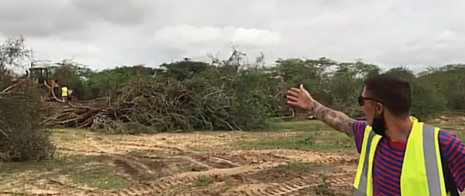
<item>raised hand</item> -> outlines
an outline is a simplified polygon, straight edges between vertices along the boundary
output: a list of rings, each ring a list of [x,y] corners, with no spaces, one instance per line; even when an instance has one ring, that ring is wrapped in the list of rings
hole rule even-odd
[[[309,93],[303,86],[301,83],[300,88],[291,88],[291,89],[287,91],[287,104],[299,107],[303,109],[311,109],[313,106],[315,101],[313,99]]]

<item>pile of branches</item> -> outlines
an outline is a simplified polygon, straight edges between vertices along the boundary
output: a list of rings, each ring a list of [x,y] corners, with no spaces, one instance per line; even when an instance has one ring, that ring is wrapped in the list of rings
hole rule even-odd
[[[103,130],[108,133],[158,132],[165,131],[210,130],[242,130],[265,126],[269,108],[265,108],[260,102],[269,93],[258,90],[244,92],[240,78],[217,77],[213,80],[199,77],[182,81],[166,78],[153,78],[146,80],[138,80],[122,84],[104,100],[100,100],[93,106],[86,106],[71,102],[65,107],[61,106],[61,111],[57,112],[46,119],[47,124],[55,126],[59,125],[70,127],[89,127],[96,130]]]
[[[97,114],[104,112],[104,107],[94,107],[71,102],[65,103],[64,104],[61,100],[57,102],[48,103],[48,112],[49,116],[43,120],[45,124],[50,127],[55,127],[59,126],[64,127],[74,127],[79,128],[90,127],[93,123]]]
[[[21,161],[34,159],[37,160],[51,158],[54,156],[55,148],[50,139],[50,132],[47,130],[42,122],[43,118],[43,106],[37,97],[38,95],[34,88],[27,84],[19,81],[0,92],[0,161]]]

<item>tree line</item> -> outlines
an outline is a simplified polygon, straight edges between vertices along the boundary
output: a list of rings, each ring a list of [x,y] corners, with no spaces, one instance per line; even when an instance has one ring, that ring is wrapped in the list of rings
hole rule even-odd
[[[55,77],[77,91],[79,99],[92,99],[109,95],[124,84],[143,80],[147,81],[151,80],[164,81],[171,80],[185,84],[192,82],[198,85],[203,85],[229,91],[229,95],[234,96],[236,102],[230,104],[243,104],[248,107],[247,111],[255,114],[255,118],[264,119],[272,117],[284,117],[292,115],[294,111],[285,104],[284,97],[284,91],[292,87],[298,87],[301,83],[311,92],[315,99],[328,106],[356,117],[363,115],[356,102],[356,98],[360,95],[363,85],[363,81],[369,77],[381,74],[392,74],[407,80],[411,82],[413,90],[413,99],[412,114],[422,118],[426,118],[441,112],[465,111],[465,64],[451,64],[428,69],[418,73],[414,73],[406,67],[397,67],[386,70],[382,70],[379,66],[358,61],[354,62],[338,62],[328,58],[310,59],[304,59],[291,58],[277,60],[274,66],[266,66],[254,64],[231,64],[225,63],[217,65],[185,59],[175,62],[163,64],[156,68],[141,65],[133,66],[124,66],[98,71],[88,70],[84,72],[77,66],[65,65],[57,72]],[[226,89],[229,80],[232,85]]]

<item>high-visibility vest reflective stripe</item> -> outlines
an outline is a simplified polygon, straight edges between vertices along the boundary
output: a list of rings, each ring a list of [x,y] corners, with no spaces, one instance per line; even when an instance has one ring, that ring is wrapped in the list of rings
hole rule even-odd
[[[401,195],[424,195],[435,196],[446,195],[440,152],[439,139],[438,140],[439,132],[439,128],[435,128],[434,126],[422,123],[414,123],[413,130],[410,134],[409,138],[411,137],[416,139],[408,139],[402,167],[401,179]],[[402,186],[410,186],[402,189]]]
[[[364,132],[364,137],[362,143],[361,151],[359,159],[359,165],[358,170],[357,170],[354,182],[355,191],[354,195],[365,195],[365,192],[367,188],[367,173],[369,160],[369,156],[367,156],[369,153],[370,149],[373,138],[375,134],[368,125],[367,125]]]
[[[404,160],[402,164],[402,171],[400,179],[401,195],[436,196],[446,196],[446,191],[442,168],[438,135],[440,129],[430,125],[418,122],[413,118],[413,126],[408,138],[404,156]],[[366,126],[365,130],[360,157],[359,164],[354,183],[354,195],[359,196],[373,196],[373,191],[372,172],[374,155],[381,136],[376,134],[372,131],[370,126]]]
[[[355,196],[359,196],[372,195],[372,165],[375,151],[378,143],[381,138],[381,136],[374,133],[369,125],[367,125],[364,132],[364,138],[362,143],[362,147],[360,156],[358,169],[356,175],[354,183],[355,188],[354,193]]]
[[[68,94],[68,89],[66,87],[62,87],[62,96],[67,96]]]

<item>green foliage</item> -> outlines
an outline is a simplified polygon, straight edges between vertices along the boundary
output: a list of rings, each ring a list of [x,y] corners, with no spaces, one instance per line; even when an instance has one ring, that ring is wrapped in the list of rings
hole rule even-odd
[[[25,39],[21,36],[18,37],[12,37],[7,39],[4,43],[0,45],[0,70],[3,71],[7,68],[15,67],[19,67],[23,59],[30,58],[32,53],[32,50],[26,48],[24,43]]]
[[[123,123],[125,128],[124,132],[130,131],[126,126],[136,123],[151,129],[137,129],[144,132],[149,131],[192,130],[235,130],[240,129],[245,130],[264,127],[268,122],[277,99],[270,95],[270,91],[274,90],[271,85],[271,79],[263,77],[263,73],[252,69],[234,73],[227,69],[219,68],[213,68],[204,71],[205,77],[191,77],[180,81],[172,77],[159,77],[135,80],[121,85],[111,93],[110,105],[114,112],[113,119],[117,119]],[[107,124],[103,123],[98,128],[109,129]],[[110,130],[118,129],[116,126]],[[206,77],[211,77],[210,81]]]
[[[201,175],[197,177],[194,183],[196,187],[197,186],[206,186],[212,183],[213,183],[213,179],[207,176]]]
[[[36,97],[27,96],[26,94],[22,93],[10,92],[12,93],[0,93],[0,161],[13,161],[38,160],[51,158],[54,156],[55,148],[50,139],[50,132],[41,124],[42,118],[42,114],[41,107],[38,102]]]
[[[271,123],[269,127],[267,127],[267,130],[274,131],[309,131],[307,132],[316,131],[323,131],[328,129],[327,125],[320,121],[285,121],[281,122],[275,122]]]
[[[412,71],[405,67],[395,67],[385,72],[385,74],[387,74],[395,76],[411,82],[415,81],[416,77]]]
[[[79,66],[71,62],[65,61],[64,60],[52,75],[51,78],[57,80],[58,84],[61,85],[67,85],[69,89],[70,88],[73,89],[73,96],[77,97],[77,98],[81,99],[85,98],[88,93],[86,87],[85,87],[83,78],[85,74],[88,74],[89,70]]]
[[[447,65],[420,73],[417,80],[422,83],[426,83],[431,85],[439,93],[446,99],[446,105],[448,110],[455,111],[465,111],[465,101],[463,101],[465,96],[465,64],[458,64],[456,65]]]
[[[136,132],[143,132],[177,130],[257,129],[267,127],[270,117],[290,116],[293,109],[285,103],[285,90],[303,84],[316,100],[332,108],[343,112],[353,117],[360,117],[364,115],[356,101],[362,90],[364,80],[382,73],[391,74],[410,81],[414,90],[412,112],[416,116],[423,118],[445,110],[460,110],[465,108],[464,102],[459,99],[465,95],[465,79],[464,65],[448,65],[443,68],[430,70],[417,75],[405,67],[395,67],[384,72],[376,65],[364,63],[360,61],[339,63],[327,58],[313,59],[279,59],[275,67],[264,67],[225,63],[217,66],[208,63],[192,61],[188,59],[167,64],[162,64],[160,69],[145,67],[140,65],[131,67],[120,67],[87,74],[83,80],[83,74],[62,72],[61,76],[73,81],[82,81],[71,83],[76,86],[83,85],[86,93],[84,97],[91,98],[106,96],[112,97],[113,108],[127,108],[127,103],[117,102],[125,99],[133,104],[132,109],[119,113],[113,118],[126,124],[125,127]],[[123,115],[127,119],[120,119]]]
[[[436,113],[440,111],[446,111],[446,106],[447,101],[444,96],[444,95],[439,92],[439,89],[433,87],[432,84],[415,81],[413,84],[412,108],[411,114],[422,119],[427,119]]]
[[[334,196],[339,195],[331,188],[331,184],[328,182],[327,177],[326,175],[322,174],[320,174],[320,182],[316,188],[315,189],[315,193],[319,196]]]
[[[272,111],[281,104],[275,101],[281,101],[281,99],[276,99],[276,95],[279,95],[279,89],[274,89],[279,81],[274,79],[268,74],[254,68],[242,71],[237,79],[237,84],[235,84],[235,91],[233,95],[235,101],[233,107],[231,108],[234,114],[236,121],[241,122],[244,128],[261,128],[266,125],[269,117],[273,115]]]
[[[309,60],[291,59],[278,61],[275,72],[284,79],[282,86],[286,89],[293,87],[298,87],[301,83],[309,91],[316,100],[334,109],[343,111],[351,116],[358,116],[362,115],[359,107],[355,105],[357,96],[361,93],[364,79],[380,74],[380,68],[375,65],[363,63],[359,61],[354,63],[338,63],[332,60],[325,58],[321,58],[317,60]]]
[[[28,83],[18,82],[18,78],[14,77],[13,72],[8,68],[21,66],[22,60],[30,57],[31,51],[25,48],[24,39],[21,35],[19,38],[11,38],[6,40],[5,43],[0,45],[0,138],[0,162],[7,161],[14,161],[37,160],[52,158],[55,152],[55,148],[50,139],[50,132],[44,128],[42,123],[43,117],[42,105],[39,102],[38,90],[35,85],[29,87]],[[17,83],[12,85],[13,77]]]
[[[299,134],[299,135],[281,138],[272,139],[252,140],[254,141],[247,140],[243,140],[236,142],[236,146],[240,149],[271,149],[282,148],[291,149],[314,150],[326,150],[328,151],[346,149],[353,149],[353,140],[342,134],[326,136],[306,133],[307,134]],[[330,129],[328,126],[328,130]]]
[[[277,61],[277,64],[275,70],[276,74],[281,77],[284,82],[283,89],[288,89],[292,87],[297,87],[302,84],[311,92],[316,92],[312,94],[316,97],[325,97],[327,92],[321,90],[323,86],[326,77],[325,70],[337,63],[327,58],[322,58],[317,60],[309,60],[293,59],[281,60]]]
[[[200,62],[195,62],[188,59],[184,59],[183,61],[167,64],[163,64],[159,67],[165,68],[166,70],[166,76],[174,78],[179,81],[183,81],[184,80],[189,79],[200,73],[205,71],[211,68],[213,68],[213,66],[206,63]]]
[[[71,172],[70,178],[73,183],[78,184],[84,184],[93,187],[104,189],[109,189],[121,187],[125,187],[130,185],[131,181],[121,176],[115,172],[115,168],[107,167],[109,166],[99,165],[99,167],[95,167],[83,169],[73,170]]]
[[[115,90],[121,84],[136,80],[137,79],[146,79],[150,78],[155,75],[162,72],[162,70],[153,68],[145,67],[140,65],[129,67],[130,66],[117,67],[113,69],[108,69],[98,72],[93,72],[89,74],[85,83],[86,87],[88,91],[86,98],[94,98],[98,97],[107,96],[109,92]]]
[[[362,90],[364,80],[382,73],[391,74],[410,81],[414,90],[413,99],[412,114],[422,118],[426,118],[439,112],[449,110],[465,110],[465,102],[461,101],[465,94],[465,67],[461,65],[448,65],[441,68],[428,70],[417,75],[405,67],[395,67],[384,72],[376,65],[364,63],[360,61],[339,63],[327,58],[312,59],[279,59],[274,67],[251,66],[227,63],[216,66],[207,63],[193,61],[189,59],[162,65],[159,69],[140,66],[127,66],[95,72],[90,71],[83,73],[82,68],[65,63],[55,74],[61,83],[65,83],[80,92],[85,92],[79,97],[90,98],[109,96],[114,109],[127,108],[130,101],[132,105],[130,110],[122,111],[106,121],[117,119],[136,132],[166,131],[171,130],[238,129],[247,130],[265,128],[269,123],[270,117],[290,116],[293,109],[285,103],[285,90],[302,85],[321,103],[354,117],[360,117],[364,115],[356,101]],[[124,98],[126,102],[120,102]]]

